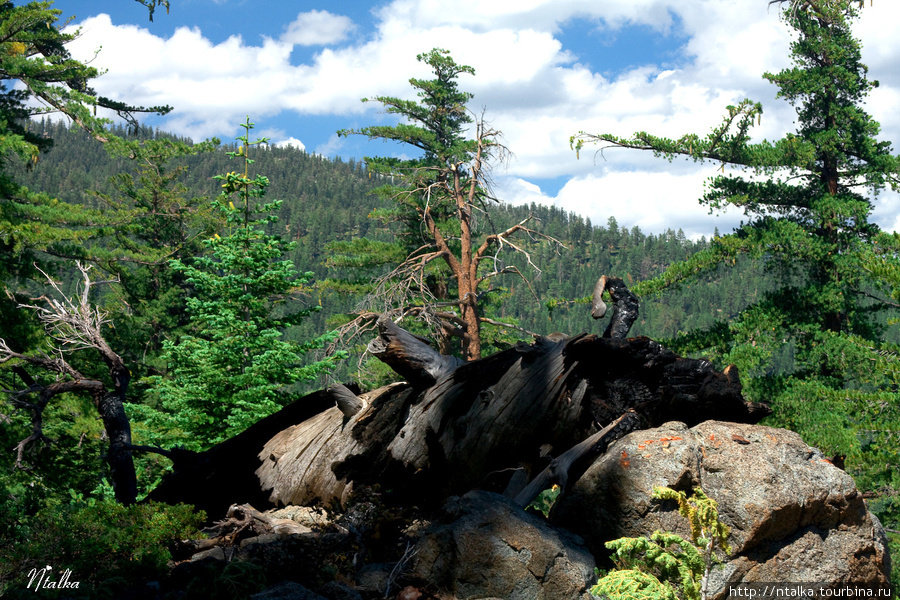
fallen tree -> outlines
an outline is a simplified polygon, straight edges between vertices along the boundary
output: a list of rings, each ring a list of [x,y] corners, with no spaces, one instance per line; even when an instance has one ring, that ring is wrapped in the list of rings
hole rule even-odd
[[[610,442],[635,429],[653,427],[675,419],[693,425],[709,419],[754,423],[770,412],[765,405],[744,402],[736,368],[717,371],[708,361],[680,357],[647,337],[625,338],[637,314],[637,300],[620,279],[603,277],[596,286],[592,313],[597,319],[607,312],[601,296],[606,290],[613,302],[612,318],[604,336],[589,335],[540,337],[491,356],[467,363],[437,353],[428,343],[383,317],[378,323],[379,336],[369,344],[369,350],[407,380],[363,395],[340,385],[309,396],[209,451],[176,461],[175,470],[150,496],[161,501],[187,501],[220,515],[229,504],[248,502],[305,505],[345,500],[354,485],[378,485],[400,503],[431,505],[474,488],[503,492],[523,506],[548,485],[574,480]]]

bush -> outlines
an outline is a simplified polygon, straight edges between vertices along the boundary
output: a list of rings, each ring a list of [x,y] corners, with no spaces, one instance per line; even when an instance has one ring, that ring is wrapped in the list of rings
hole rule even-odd
[[[646,537],[617,539],[606,543],[607,548],[612,550],[617,569],[600,578],[590,591],[592,595],[617,600],[706,600],[709,575],[713,565],[721,561],[716,552],[721,551],[726,554],[731,551],[727,542],[730,529],[719,520],[717,504],[698,487],[694,489],[692,496],[667,488],[654,488],[652,498],[661,501],[669,500],[677,503],[679,513],[690,523],[691,537],[689,541],[674,533],[657,531]]]
[[[42,597],[57,597],[64,593],[68,597],[116,597],[117,593],[135,582],[145,582],[163,578],[167,571],[167,562],[172,559],[169,548],[176,540],[201,537],[198,527],[206,517],[187,505],[172,506],[155,503],[125,506],[106,500],[85,503],[47,508],[28,521],[27,538],[19,540],[17,544],[0,544],[0,595],[8,594],[10,598],[33,596],[41,570],[51,567],[44,581],[58,581],[65,570],[70,571],[69,583],[78,582],[78,588],[56,589],[41,586]],[[35,573],[35,579],[30,581],[30,573]]]

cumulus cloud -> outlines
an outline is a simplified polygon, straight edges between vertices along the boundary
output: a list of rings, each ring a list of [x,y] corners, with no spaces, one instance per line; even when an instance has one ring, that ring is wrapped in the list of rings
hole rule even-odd
[[[302,141],[296,138],[292,137],[288,137],[288,138],[277,141],[273,143],[274,146],[279,147],[292,147],[299,150],[305,150],[305,146]]]
[[[741,222],[742,212],[733,209],[712,215],[698,201],[704,182],[710,175],[711,167],[689,167],[657,172],[603,170],[571,178],[555,196],[546,195],[538,186],[521,179],[498,182],[498,187],[508,201],[517,204],[540,204],[549,205],[590,218],[594,225],[605,225],[610,217],[614,217],[620,227],[631,228],[636,226],[646,233],[682,229],[688,238],[711,237],[716,227],[722,232],[729,232]]]
[[[673,0],[459,0],[450,11],[440,0],[392,0],[375,8],[372,27],[351,40],[348,36],[356,25],[347,17],[320,10],[303,12],[282,32],[252,44],[237,35],[215,45],[197,28],[179,28],[171,37],[161,38],[134,24],[114,26],[105,14],[82,21],[82,37],[71,45],[74,56],[88,60],[102,43],[103,49],[93,64],[109,70],[94,86],[103,95],[142,104],[171,104],[176,110],[159,126],[197,138],[231,135],[246,113],[260,119],[288,111],[304,117],[338,117],[369,124],[384,119],[376,103],[361,104],[359,98],[386,95],[414,98],[408,77],[428,77],[429,70],[414,57],[434,47],[447,47],[458,62],[474,66],[478,76],[461,78],[460,86],[476,94],[471,107],[501,130],[514,158],[496,174],[511,196],[550,202],[605,223],[605,211],[648,229],[682,227],[686,233],[708,233],[715,225],[725,232],[740,218],[726,215],[718,226],[695,201],[703,193],[701,172],[683,171],[639,151],[608,151],[597,157],[589,147],[578,161],[569,146],[569,136],[581,130],[626,136],[642,130],[673,137],[690,132],[704,134],[721,120],[726,106],[747,97],[764,103],[763,123],[752,132],[756,139],[775,139],[794,128],[792,108],[774,98],[777,90],[760,75],[789,66],[790,31],[774,9],[757,0],[677,2]],[[650,64],[618,72],[604,67],[602,46],[588,62],[562,43],[564,32],[576,21],[609,33],[638,25],[666,35],[676,31],[686,41],[673,68]],[[872,94],[867,109],[882,123],[884,139],[900,139],[900,73],[894,68],[900,45],[888,23],[900,20],[900,3],[880,3],[865,8],[855,33],[864,41],[864,58],[881,87]],[[572,180],[553,198],[546,197],[530,180],[564,177]],[[899,223],[900,205],[880,203],[876,215],[887,228]],[[302,64],[291,64],[291,52],[296,45],[326,45]],[[326,155],[342,147],[339,138],[312,140],[304,133],[307,143]]]
[[[355,27],[350,18],[342,15],[336,15],[322,10],[312,10],[312,11],[300,13],[294,21],[288,25],[285,32],[281,37],[281,41],[294,45],[308,46],[313,45],[329,45],[345,40]]]

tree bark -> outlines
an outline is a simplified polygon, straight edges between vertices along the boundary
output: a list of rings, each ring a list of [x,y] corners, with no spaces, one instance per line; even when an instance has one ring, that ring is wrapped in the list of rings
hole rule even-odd
[[[463,363],[464,362],[454,357],[443,355],[435,351],[424,339],[414,335],[401,328],[390,319],[383,316],[376,321],[379,335],[367,345],[367,350],[412,384],[423,387],[428,387]]]

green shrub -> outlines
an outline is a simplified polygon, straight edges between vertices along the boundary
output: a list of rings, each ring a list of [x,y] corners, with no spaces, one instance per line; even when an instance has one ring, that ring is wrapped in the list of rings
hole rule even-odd
[[[677,534],[657,531],[646,537],[634,538],[622,538],[608,542],[605,546],[614,551],[612,557],[617,569],[602,577],[590,591],[594,596],[605,596],[612,600],[706,600],[706,586],[712,566],[719,561],[716,551],[731,552],[727,542],[730,529],[719,520],[716,501],[706,496],[702,489],[696,487],[690,499],[685,493],[666,488],[655,488],[652,497],[658,500],[671,500],[677,502],[679,513],[690,522],[691,540],[685,540]]]
[[[56,581],[65,570],[70,570],[70,582],[78,582],[77,589],[58,590],[41,588],[42,597],[56,597],[63,593],[70,597],[115,597],[118,591],[132,583],[160,579],[166,575],[168,562],[172,558],[168,547],[177,540],[201,537],[197,528],[206,517],[187,505],[172,506],[154,503],[124,506],[109,500],[101,500],[46,508],[27,521],[27,536],[13,544],[0,544],[0,595],[34,597],[35,582],[29,582],[29,573],[49,566],[53,570],[48,578]]]

